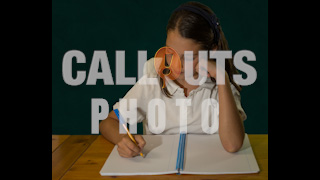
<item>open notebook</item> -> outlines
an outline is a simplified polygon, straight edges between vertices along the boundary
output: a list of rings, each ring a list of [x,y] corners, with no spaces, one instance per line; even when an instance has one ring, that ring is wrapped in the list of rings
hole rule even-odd
[[[183,156],[184,156],[183,170],[176,170],[180,134],[176,135],[143,135],[146,142],[146,145],[143,150],[145,157],[137,156],[133,158],[124,158],[119,155],[117,151],[117,146],[115,146],[105,163],[100,172],[101,176],[132,175],[153,175],[177,173],[184,174],[232,174],[255,173],[260,171],[253,153],[247,134],[246,134],[242,148],[237,153],[230,153],[224,150],[224,149],[219,138],[219,134],[207,135],[203,135],[187,134],[185,139],[184,152]]]

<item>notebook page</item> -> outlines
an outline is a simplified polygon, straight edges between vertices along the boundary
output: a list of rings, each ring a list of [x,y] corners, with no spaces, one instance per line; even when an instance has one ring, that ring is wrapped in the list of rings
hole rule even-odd
[[[218,134],[210,135],[196,135],[188,134],[186,139],[185,156],[185,165],[183,171],[179,172],[182,174],[234,174],[251,173],[255,173],[259,172],[259,168],[253,153],[247,134],[245,136],[243,146],[238,152],[234,153],[230,153],[225,150],[222,145]]]
[[[145,158],[138,156],[131,158],[124,158],[119,155],[117,150],[117,146],[115,146],[105,163],[100,172],[102,176],[132,175],[151,175],[166,174],[177,173],[177,170],[175,170],[177,154],[177,151],[179,143],[179,134],[175,135],[142,135],[146,142],[143,152]]]

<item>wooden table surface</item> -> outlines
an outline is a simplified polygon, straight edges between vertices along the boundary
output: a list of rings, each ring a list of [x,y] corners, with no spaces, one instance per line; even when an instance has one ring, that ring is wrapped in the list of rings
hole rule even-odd
[[[84,180],[107,179],[159,179],[163,180],[172,179],[180,179],[195,180],[199,179],[206,180],[212,179],[216,180],[225,179],[252,179],[257,180],[264,179],[268,179],[268,135],[266,134],[260,135],[248,134],[249,139],[260,169],[260,172],[256,174],[247,174],[215,175],[180,175],[172,174],[166,175],[140,176],[101,176],[99,173],[106,160],[113,149],[114,145],[108,141],[101,135],[52,135],[52,180],[60,179],[65,180]]]

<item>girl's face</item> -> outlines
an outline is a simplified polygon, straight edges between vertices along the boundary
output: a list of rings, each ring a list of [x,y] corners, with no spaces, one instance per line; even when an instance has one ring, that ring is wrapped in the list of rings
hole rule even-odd
[[[195,78],[199,75],[198,74],[195,70],[195,66],[197,65],[198,61],[198,51],[201,50],[201,45],[193,40],[188,38],[185,38],[181,36],[176,28],[175,30],[169,30],[167,34],[166,45],[174,49],[178,54],[180,58],[181,62],[181,73],[177,80],[185,80],[185,68],[184,70],[185,64],[184,55],[184,51],[193,51],[193,61],[187,62],[185,63],[192,63],[187,66],[188,67],[193,67],[193,75]],[[166,58],[167,63],[170,64],[171,59],[172,55],[167,55]]]

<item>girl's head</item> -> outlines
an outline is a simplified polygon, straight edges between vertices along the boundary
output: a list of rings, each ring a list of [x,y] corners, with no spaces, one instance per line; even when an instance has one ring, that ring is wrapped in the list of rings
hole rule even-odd
[[[174,11],[169,19],[166,30],[167,32],[166,46],[173,47],[181,58],[182,70],[181,76],[177,79],[184,79],[184,60],[183,56],[185,51],[193,51],[193,59],[194,57],[193,65],[194,68],[198,60],[198,50],[208,50],[208,52],[211,50],[229,50],[228,44],[218,20],[215,15],[213,11],[207,6],[198,2],[188,2],[184,4]],[[233,59],[226,59],[225,63],[225,69],[229,76],[230,82],[234,84],[236,88],[240,91],[241,89],[233,80],[232,75],[238,73],[236,69],[233,64]],[[180,8],[182,6],[188,6],[195,7],[194,9],[200,8],[215,19],[212,20],[214,21],[216,26],[213,27],[204,16],[194,12],[188,8]],[[165,88],[164,90],[165,94],[171,96]],[[163,82],[162,83],[160,79],[161,87]],[[215,80],[212,78],[213,82]],[[196,72],[195,70],[192,72]]]
[[[211,50],[214,48],[220,49],[217,46],[221,45],[220,46],[222,49],[220,39],[226,39],[224,37],[220,38],[220,34],[222,31],[217,18],[212,10],[208,7],[198,2],[188,2],[183,4],[176,9],[172,14],[168,22],[167,27],[167,33],[172,31],[177,30],[182,37],[191,39],[200,45],[203,50]],[[208,20],[205,18],[213,18],[213,23],[209,24]],[[203,11],[212,17],[208,17],[204,14],[204,15],[197,14],[199,13],[203,14],[201,11]],[[213,28],[212,25],[216,25]]]

